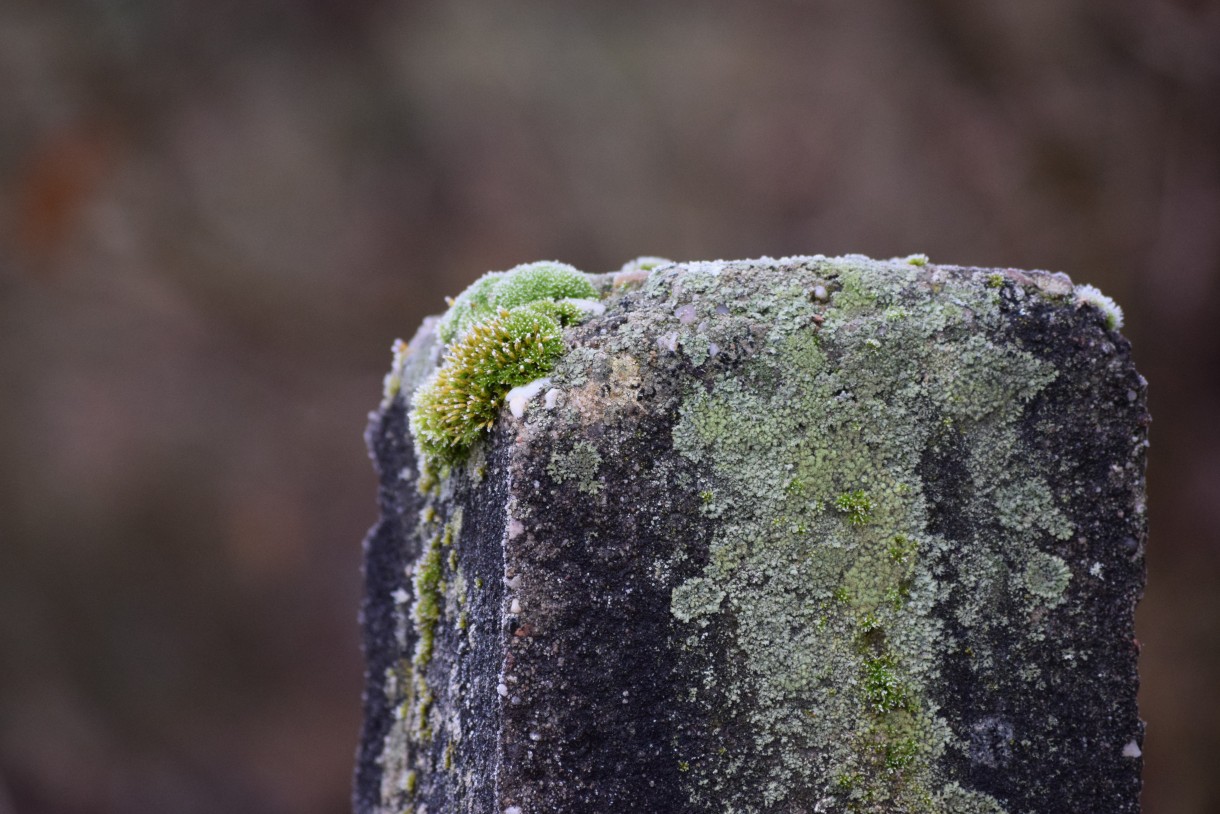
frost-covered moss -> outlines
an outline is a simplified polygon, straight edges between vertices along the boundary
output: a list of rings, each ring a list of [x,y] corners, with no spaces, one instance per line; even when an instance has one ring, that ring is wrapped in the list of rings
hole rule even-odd
[[[509,390],[545,376],[564,349],[561,327],[577,322],[590,311],[581,305],[597,294],[586,275],[568,265],[550,262],[538,262],[484,275],[455,299],[435,329],[441,340],[451,346],[442,364],[413,394],[410,425],[420,453],[432,466],[460,461],[474,442],[491,427]],[[404,362],[397,357],[405,352],[400,342],[395,346],[396,360],[386,384],[387,399],[402,386]]]
[[[835,810],[1001,812],[993,799],[950,784],[939,766],[947,750],[960,748],[928,693],[939,672],[947,630],[934,608],[951,607],[971,630],[975,669],[989,669],[1002,654],[989,652],[990,631],[1006,623],[1005,602],[1036,608],[1054,606],[1070,579],[1042,549],[1072,531],[1043,477],[1045,464],[1016,427],[1025,407],[1057,374],[1045,361],[988,337],[1000,327],[998,292],[985,278],[940,280],[923,265],[811,259],[808,276],[784,286],[776,276],[756,280],[693,268],[649,283],[655,297],[670,296],[679,309],[687,298],[716,286],[715,300],[700,295],[692,303],[693,319],[650,328],[673,331],[676,347],[690,347],[696,334],[744,360],[687,394],[673,436],[676,450],[709,470],[710,494],[722,515],[705,568],[672,593],[672,613],[696,630],[723,617],[743,658],[740,669],[701,676],[692,689],[720,717],[742,715],[751,723],[757,767],[749,769],[748,754],[692,760],[687,784],[692,797],[748,812],[762,809],[736,792],[739,773],[767,766],[765,804],[796,798],[837,800]],[[938,457],[959,459],[966,449],[962,511],[973,528],[988,530],[963,547],[933,528],[926,469]],[[948,565],[959,571],[954,583],[938,577]],[[707,639],[692,634],[686,646],[703,648]],[[830,296],[809,296],[818,287]]]
[[[511,309],[527,303],[568,299],[590,299],[596,297],[596,292],[585,274],[567,264],[549,261],[541,261],[517,266],[506,272],[489,272],[477,280],[453,300],[437,329],[442,342],[450,344],[475,325],[493,316],[501,309]]]
[[[1121,307],[1111,298],[1103,293],[1097,287],[1087,284],[1082,284],[1075,287],[1075,296],[1077,305],[1089,305],[1096,308],[1102,313],[1107,327],[1111,330],[1116,330],[1122,327],[1124,323],[1124,315]]]
[[[602,308],[589,299],[597,294],[585,274],[559,263],[535,263],[483,276],[453,301],[444,316],[429,318],[410,344],[395,342],[393,366],[385,381],[383,409],[405,394],[410,407],[409,422],[417,453],[416,487],[424,501],[415,535],[422,549],[404,573],[409,585],[396,591],[397,639],[404,652],[385,677],[385,697],[396,713],[384,741],[381,799],[399,801],[405,811],[437,785],[437,777],[453,768],[461,730],[455,718],[443,716],[441,710],[452,698],[454,657],[441,642],[471,639],[478,625],[471,617],[468,588],[459,551],[463,509],[453,501],[459,479],[451,477],[461,462],[473,483],[485,478],[486,462],[480,449],[470,450],[495,422],[511,389],[543,377],[566,350],[562,330]],[[483,583],[476,577],[474,590]]]
[[[564,348],[559,323],[527,305],[510,310],[501,310],[495,317],[474,326],[454,345],[437,373],[416,392],[410,417],[411,430],[424,455],[448,462],[458,460],[474,442],[491,427],[509,390],[544,376]]]
[[[590,299],[596,297],[596,291],[585,274],[573,267],[563,263],[543,261],[521,265],[505,273],[489,294],[490,308],[513,308],[519,305],[544,300],[560,301],[566,299]]]

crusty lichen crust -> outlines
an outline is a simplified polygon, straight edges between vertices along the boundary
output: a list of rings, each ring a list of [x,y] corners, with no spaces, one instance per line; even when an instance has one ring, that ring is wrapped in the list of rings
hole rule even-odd
[[[691,687],[713,706],[741,706],[754,727],[757,750],[772,755],[762,801],[775,804],[814,783],[848,811],[1002,811],[993,799],[946,782],[937,766],[953,738],[925,689],[944,662],[945,625],[929,611],[955,594],[963,600],[956,615],[972,631],[1013,623],[1012,606],[1024,624],[1061,600],[1072,574],[1047,546],[1073,531],[1043,475],[1049,462],[1032,453],[1016,429],[1021,410],[1057,375],[1055,369],[1026,352],[991,342],[985,332],[998,318],[999,291],[980,279],[938,278],[913,267],[855,259],[828,265],[825,304],[795,280],[788,288],[760,290],[746,282],[722,283],[717,293],[734,314],[772,314],[766,352],[687,395],[674,435],[676,449],[709,468],[707,510],[727,519],[716,535],[707,567],[673,591],[672,613],[691,627],[687,646],[700,647],[700,627],[721,613],[733,617],[743,665],[734,673],[699,676]],[[964,552],[934,530],[920,470],[926,450],[952,444],[969,450],[966,512],[982,532]],[[730,797],[746,756],[690,762],[690,793],[704,799]],[[974,658],[984,669],[1006,655],[989,652],[987,635],[978,635]],[[959,565],[956,582],[935,573],[950,558]],[[682,348],[699,341],[689,328],[677,337]],[[698,305],[697,322],[712,316],[711,302]]]

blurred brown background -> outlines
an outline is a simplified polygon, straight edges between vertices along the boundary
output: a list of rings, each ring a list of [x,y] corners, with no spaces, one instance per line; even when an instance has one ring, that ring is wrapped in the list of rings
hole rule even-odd
[[[1101,287],[1125,306],[1137,361],[1152,385],[1150,585],[1139,616],[1147,729],[1146,812],[1220,812],[1220,290],[1220,7],[1205,0],[856,0],[770,2],[263,0],[1,0],[0,5],[0,814],[191,812],[328,814],[346,811],[362,684],[357,625],[361,536],[375,517],[375,482],[360,437],[389,361],[389,345],[482,271],[547,257],[603,272],[641,253],[688,260],[802,253],[930,254],[934,261],[1056,269]]]

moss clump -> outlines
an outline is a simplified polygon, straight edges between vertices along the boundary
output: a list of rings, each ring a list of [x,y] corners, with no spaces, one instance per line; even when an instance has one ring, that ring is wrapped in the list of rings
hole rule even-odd
[[[902,566],[906,564],[918,553],[918,542],[914,539],[905,534],[900,533],[893,536],[888,551],[891,561]]]
[[[450,344],[478,321],[486,318],[494,313],[490,298],[493,291],[504,277],[505,272],[488,272],[469,286],[457,297],[449,301],[449,307],[438,326],[437,332],[443,343]]]
[[[416,601],[412,611],[413,620],[419,636],[413,660],[416,668],[422,668],[430,661],[433,650],[436,624],[440,619],[443,603],[441,584],[444,567],[439,539],[434,539],[416,567],[414,582]]]
[[[556,262],[542,261],[518,266],[506,272],[490,272],[479,279],[452,301],[437,330],[442,342],[450,344],[475,325],[493,316],[501,309],[511,309],[529,303],[569,299],[591,299],[597,296],[596,291],[583,273],[569,265]]]
[[[456,298],[438,326],[438,335],[450,348],[441,367],[414,393],[410,427],[428,472],[462,460],[472,444],[492,426],[506,395],[512,388],[544,377],[564,350],[561,328],[579,320],[585,312],[574,300],[596,296],[596,291],[583,273],[563,263],[543,262],[521,265],[507,272],[494,272],[483,276]]]
[[[483,433],[492,426],[505,396],[512,388],[544,376],[564,349],[559,321],[526,304],[511,310],[502,310],[494,317],[473,327],[454,345],[437,373],[416,392],[410,417],[411,430],[424,455],[444,462],[457,462]]]
[[[527,303],[545,300],[586,299],[596,298],[596,291],[585,274],[567,264],[545,261],[521,265],[507,272],[490,292],[489,298],[492,308],[510,308]]]

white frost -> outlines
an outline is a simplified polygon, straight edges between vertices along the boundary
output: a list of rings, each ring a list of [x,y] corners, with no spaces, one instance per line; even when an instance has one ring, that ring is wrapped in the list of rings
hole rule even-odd
[[[587,314],[594,316],[599,316],[605,313],[606,307],[603,303],[591,299],[577,298],[565,298],[558,301],[561,303],[572,305]]]
[[[678,344],[678,336],[676,332],[671,332],[657,337],[656,341],[659,348],[671,353],[676,352]]]
[[[515,418],[523,418],[527,402],[545,388],[549,387],[551,380],[547,378],[540,378],[523,385],[514,388],[508,392],[505,398],[511,413]]]
[[[1112,299],[1104,294],[1096,287],[1087,284],[1075,285],[1075,300],[1078,306],[1086,304],[1093,305],[1103,312],[1108,327],[1114,330],[1121,328],[1124,322],[1124,316],[1121,307]]]

